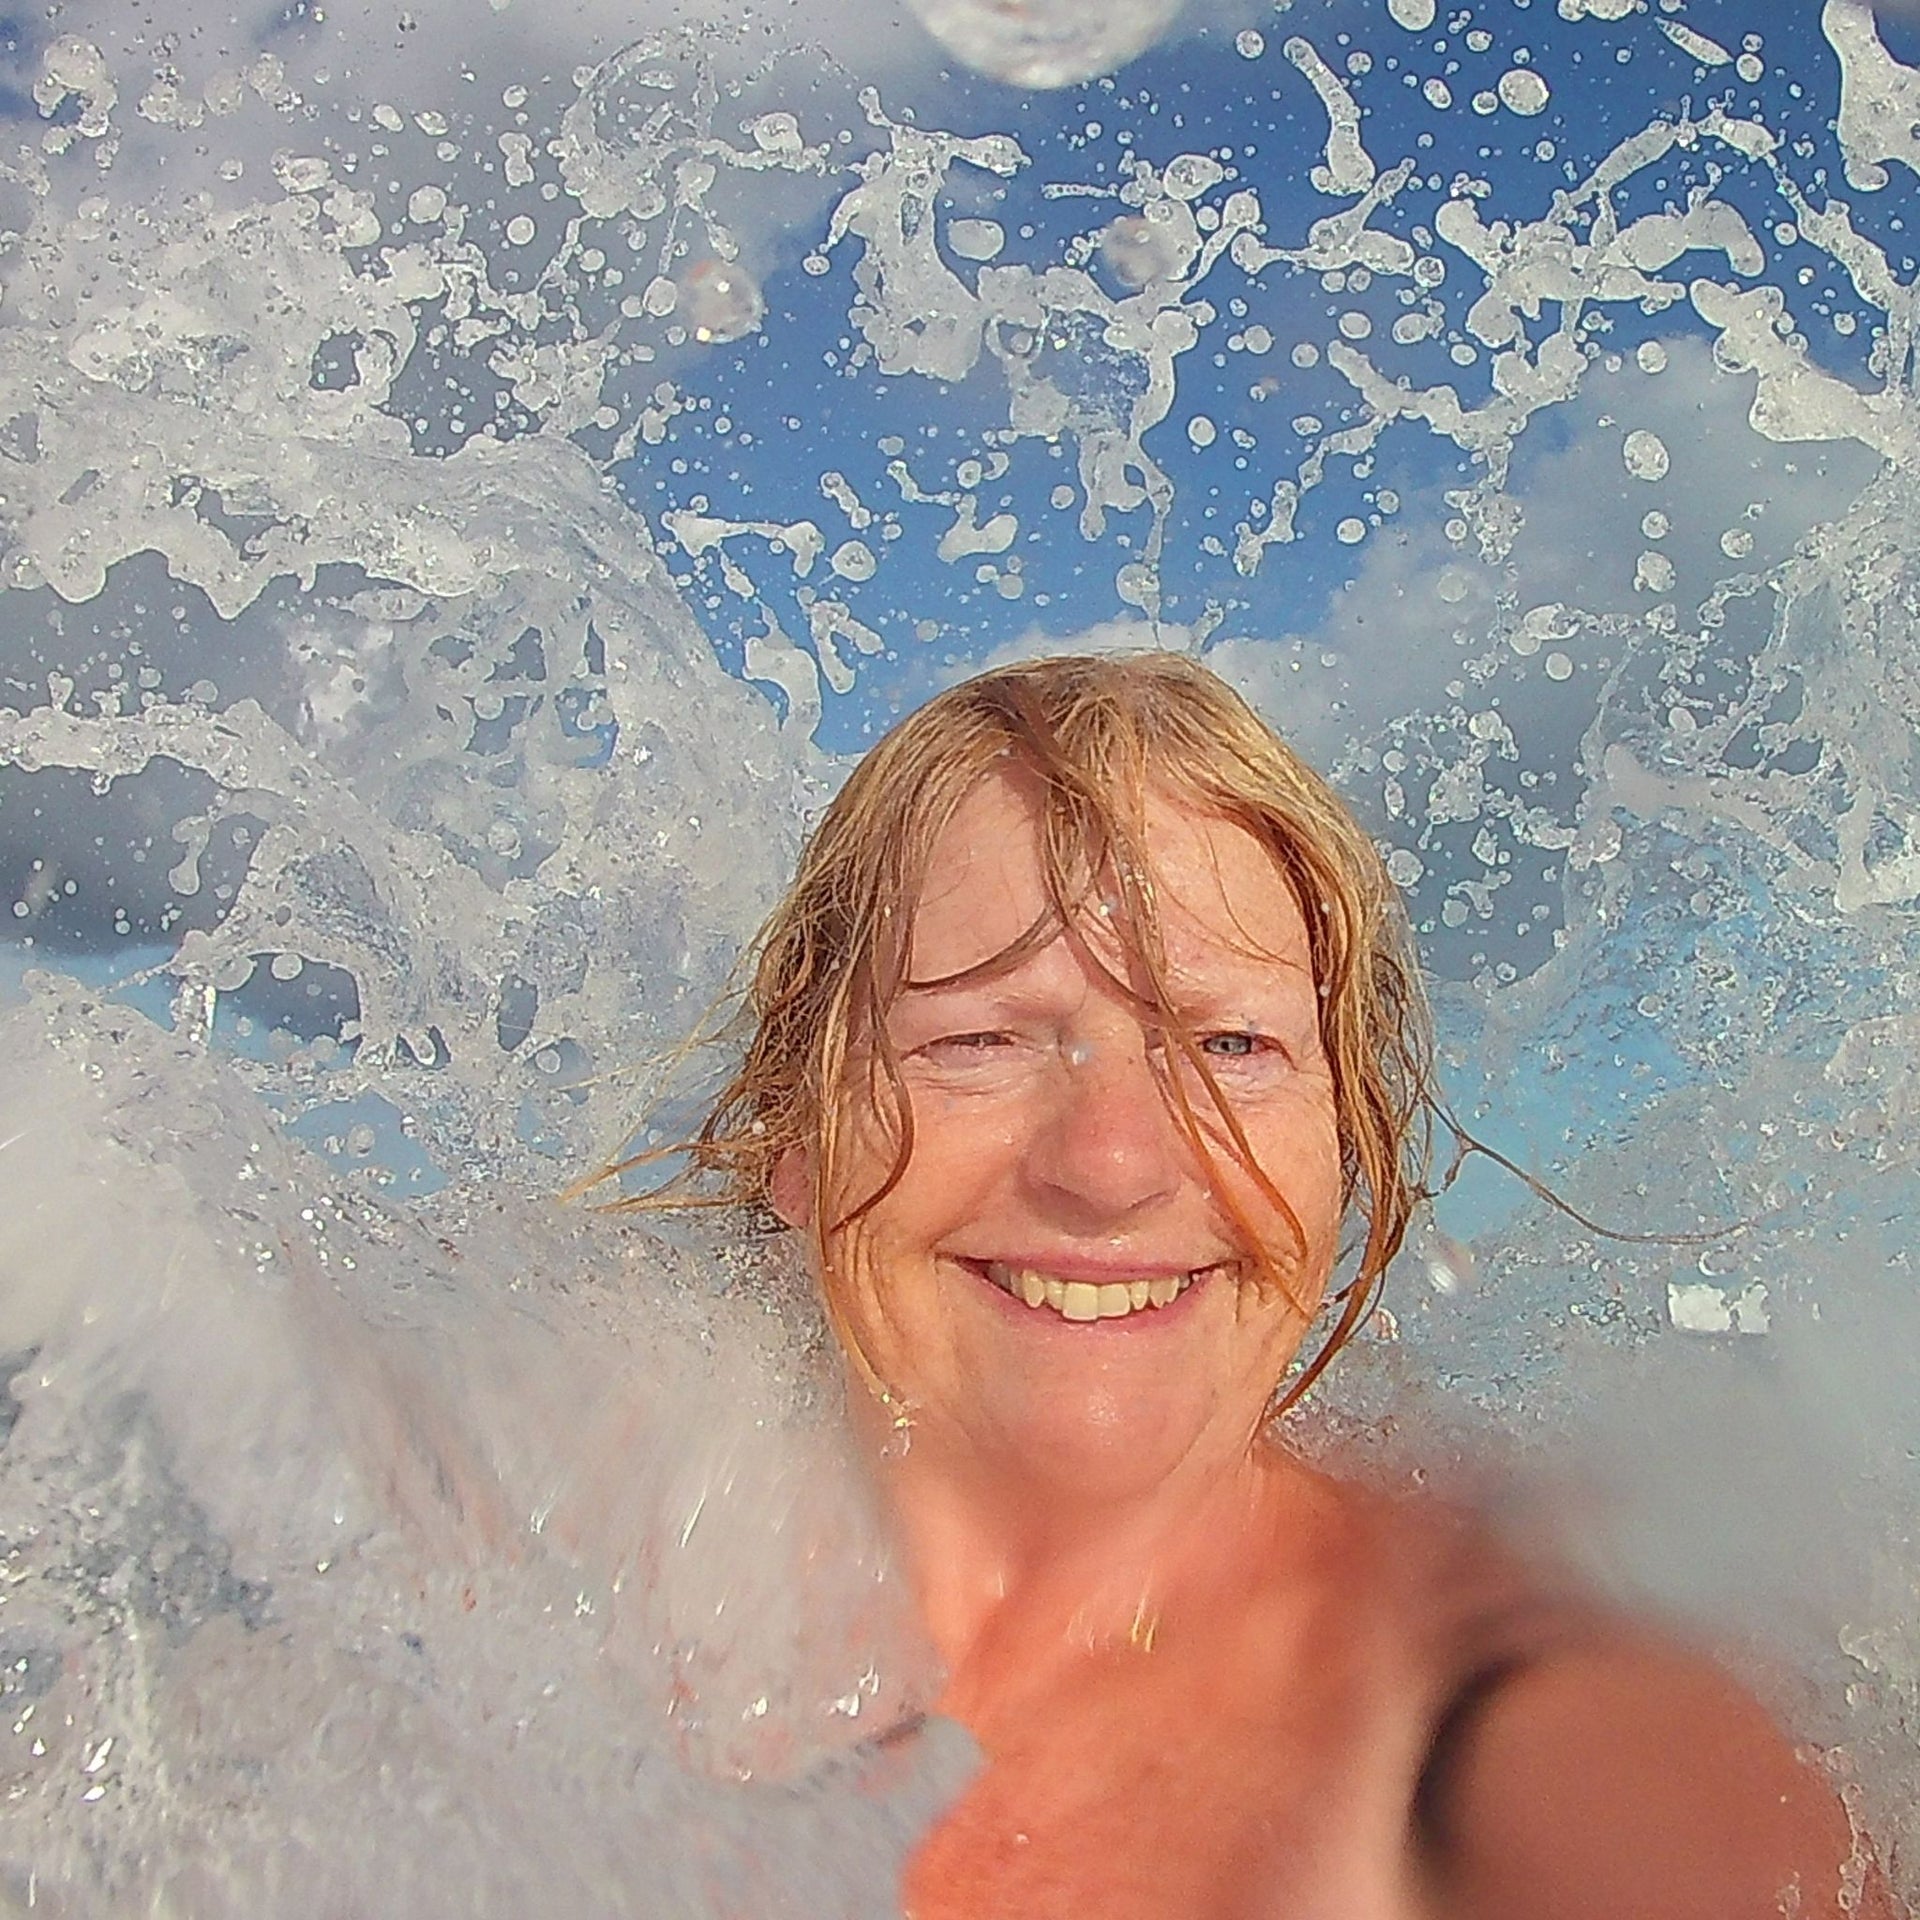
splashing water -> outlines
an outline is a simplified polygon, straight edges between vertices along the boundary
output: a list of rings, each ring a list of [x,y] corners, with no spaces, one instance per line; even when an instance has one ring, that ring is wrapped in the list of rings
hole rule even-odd
[[[844,1453],[823,1331],[782,1251],[712,1230],[633,1235],[552,1196],[633,1134],[678,1044],[704,1021],[849,754],[931,690],[990,658],[1153,642],[1199,649],[1343,784],[1385,843],[1434,967],[1451,1098],[1464,1123],[1601,1223],[1665,1240],[1611,1241],[1470,1160],[1438,1199],[1314,1427],[1397,1473],[1500,1452],[1552,1487],[1603,1491],[1573,1545],[1765,1675],[1882,1847],[1919,1858],[1913,1512],[1920,1430],[1898,1358],[1913,1340],[1920,678],[1911,45],[1859,0],[1829,0],[1819,71],[1764,8],[1579,0],[1525,10],[1353,0],[1263,23],[1160,6],[917,8],[974,79],[888,10],[824,6],[776,43],[759,24],[344,6],[158,38],[75,0],[20,42],[0,167],[0,895],[10,908],[1,1125],[1,1899],[58,1913],[887,1912],[901,1850],[970,1763],[952,1728],[901,1740],[935,1684]],[[671,1099],[636,1139],[675,1137]]]

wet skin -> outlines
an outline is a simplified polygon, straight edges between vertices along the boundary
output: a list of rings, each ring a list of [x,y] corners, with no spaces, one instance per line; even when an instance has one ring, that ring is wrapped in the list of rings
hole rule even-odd
[[[1708,1667],[1615,1625],[1560,1632],[1478,1711],[1448,1764],[1443,1803],[1414,1814],[1422,1768],[1461,1656],[1440,1627],[1485,1573],[1434,1547],[1434,1524],[1339,1486],[1262,1438],[1270,1398],[1326,1287],[1341,1221],[1335,1102],[1301,907],[1258,842],[1229,822],[1155,799],[1148,834],[1174,997],[1266,1180],[1239,1165],[1196,1077],[1110,975],[1127,968],[1094,903],[1073,927],[996,979],[904,991],[888,1019],[913,1106],[914,1152],[899,1183],[851,1239],[836,1286],[842,1322],[911,1419],[904,1451],[873,1406],[875,1449],[927,1624],[952,1676],[941,1706],[975,1732],[989,1764],[920,1850],[905,1888],[913,1920],[1049,1920],[1053,1916],[1383,1920],[1390,1915],[1774,1920],[1782,1886],[1797,1879],[1802,1916],[1833,1914],[1848,1832],[1837,1809],[1749,1702]],[[910,981],[938,981],[1003,951],[1045,908],[1032,793],[1016,775],[983,782],[943,834],[912,926]],[[1023,1273],[1081,1285],[1187,1279],[1173,1303],[1086,1322],[994,1284]],[[806,1218],[812,1170],[796,1155],[777,1170],[774,1202],[795,1223]],[[869,1125],[846,1190],[869,1191],[893,1155]],[[1167,1085],[1183,1072],[1208,1144],[1204,1157],[1176,1118]],[[1286,1288],[1255,1283],[1262,1248],[1281,1264]]]

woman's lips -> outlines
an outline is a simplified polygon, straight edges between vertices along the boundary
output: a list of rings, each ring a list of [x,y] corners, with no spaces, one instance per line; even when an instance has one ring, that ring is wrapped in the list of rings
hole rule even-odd
[[[1002,1292],[1031,1309],[1079,1323],[1121,1319],[1169,1307],[1214,1268],[1210,1266],[1185,1271],[1113,1276],[1098,1281],[1054,1274],[1036,1267],[991,1260],[966,1263]]]

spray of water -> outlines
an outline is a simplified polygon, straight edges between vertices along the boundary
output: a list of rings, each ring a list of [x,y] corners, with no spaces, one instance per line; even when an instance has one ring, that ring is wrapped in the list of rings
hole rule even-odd
[[[936,1683],[850,1469],[823,1332],[785,1253],[728,1225],[667,1237],[621,1230],[552,1196],[628,1138],[662,1065],[723,992],[845,753],[911,700],[978,661],[1064,644],[1196,647],[1333,770],[1388,844],[1437,971],[1450,1089],[1465,1122],[1540,1169],[1586,1219],[1673,1240],[1614,1241],[1471,1164],[1413,1240],[1387,1312],[1304,1431],[1382,1472],[1485,1472],[1554,1491],[1567,1546],[1738,1658],[1825,1756],[1881,1847],[1916,1844],[1913,1546],[1919,1430],[1897,1360],[1917,1331],[1911,1272],[1920,720],[1911,240],[1916,76],[1863,0],[1828,0],[1817,82],[1757,9],[1752,32],[1613,0],[1443,14],[1426,0],[1191,23],[1136,67],[1058,94],[1011,96],[941,67],[916,27],[840,7],[777,37],[752,19],[297,10],[254,34],[147,41],[76,3],[19,51],[21,107],[0,141],[0,884],[15,938],[0,1099],[0,1896],[55,1913],[886,1912],[902,1850],[970,1757],[951,1728],[904,1738]],[[954,56],[1024,88],[1065,90],[1160,39],[1172,9],[920,8]]]

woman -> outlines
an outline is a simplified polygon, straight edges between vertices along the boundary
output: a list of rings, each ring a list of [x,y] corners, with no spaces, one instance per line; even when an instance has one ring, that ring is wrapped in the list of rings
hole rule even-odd
[[[1332,793],[1216,677],[1183,656],[1146,655],[1025,664],[953,688],[905,721],[867,757],[823,819],[760,946],[749,1050],[695,1145],[684,1194],[719,1189],[805,1231],[926,1626],[951,1676],[941,1706],[975,1733],[987,1766],[918,1852],[904,1895],[914,1920],[1062,1916],[1381,1920],[1401,1916],[1710,1920],[1883,1913],[1835,1800],[1751,1702],[1710,1666],[1645,1632],[1533,1585],[1461,1521],[1359,1492],[1294,1459],[1272,1435],[1274,1401],[1332,1287],[1344,1222],[1365,1221],[1331,1342],[1295,1378],[1297,1394],[1361,1316],[1418,1199],[1428,1058],[1421,1000],[1394,889],[1371,842]]]

